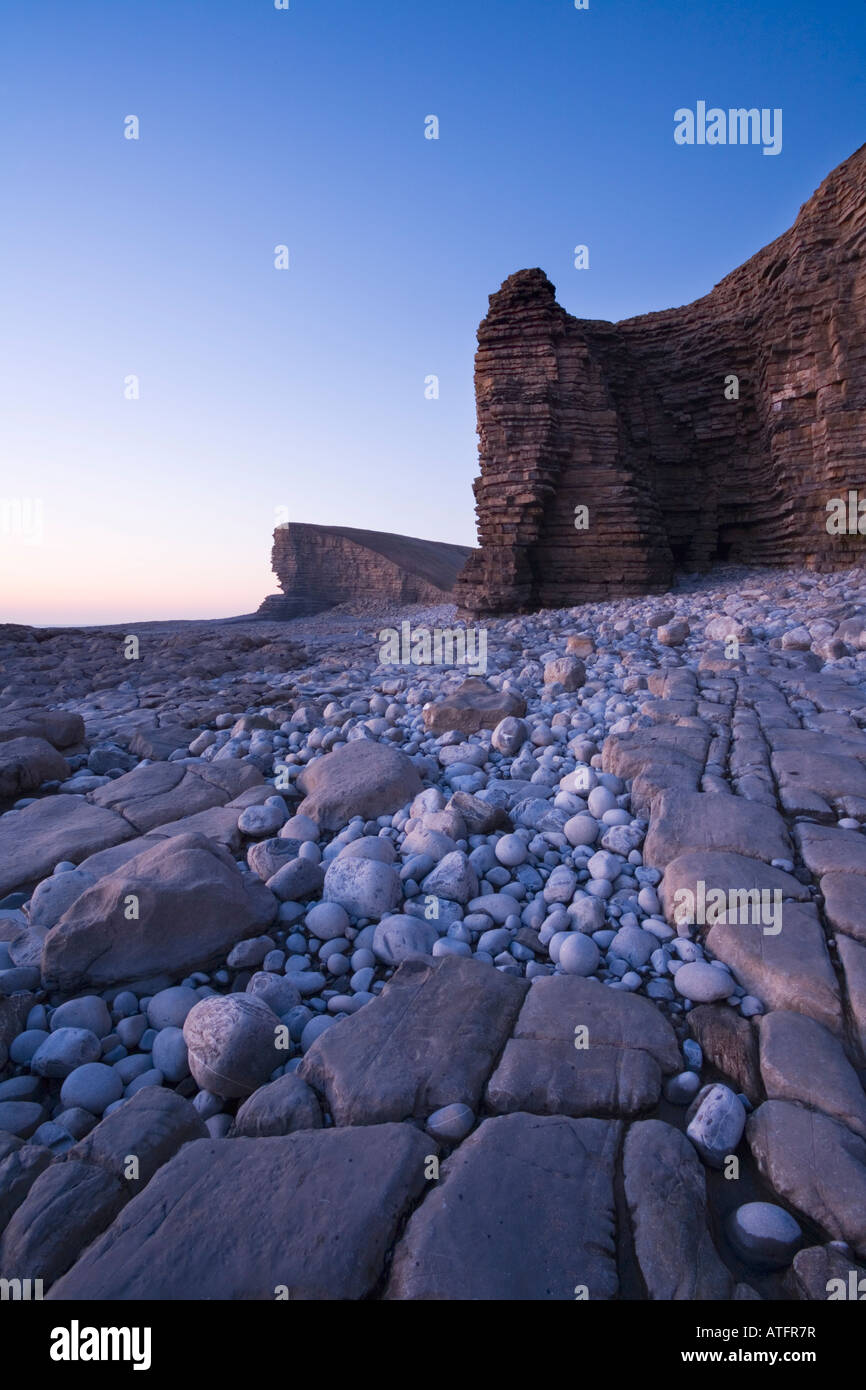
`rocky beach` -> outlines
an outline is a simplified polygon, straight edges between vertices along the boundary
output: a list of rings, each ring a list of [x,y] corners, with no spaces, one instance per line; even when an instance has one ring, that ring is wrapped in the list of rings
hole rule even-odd
[[[415,632],[455,627],[453,606],[335,610],[277,625],[251,620],[93,630],[0,629],[0,892],[0,1277],[40,1280],[49,1299],[824,1300],[866,1276],[866,924],[866,587],[860,570],[829,575],[726,567],[659,594],[488,621],[485,676],[446,666],[380,664],[380,632],[409,619]]]

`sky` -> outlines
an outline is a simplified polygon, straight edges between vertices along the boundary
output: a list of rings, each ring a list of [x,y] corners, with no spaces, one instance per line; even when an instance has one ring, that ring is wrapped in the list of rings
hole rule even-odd
[[[612,320],[690,302],[788,227],[820,181],[866,139],[866,7],[861,0],[677,0],[591,0],[584,10],[565,0],[290,0],[284,10],[267,0],[0,0],[0,621],[66,625],[251,613],[278,585],[270,570],[271,530],[282,519],[376,529],[474,545],[473,480],[478,470],[472,373],[476,331],[490,295],[517,268],[542,266],[571,314]],[[697,105],[782,109],[783,149],[676,144],[674,112]],[[589,268],[575,269],[575,246],[589,247]]]

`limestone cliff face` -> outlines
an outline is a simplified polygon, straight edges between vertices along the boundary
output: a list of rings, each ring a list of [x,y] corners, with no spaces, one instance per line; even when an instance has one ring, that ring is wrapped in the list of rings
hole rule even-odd
[[[388,600],[408,604],[448,602],[457,575],[471,551],[466,547],[353,528],[290,523],[275,529],[271,562],[284,594],[271,596],[262,603],[258,613],[271,618],[289,618],[318,612],[340,603]]]
[[[690,305],[615,323],[574,319],[556,303],[554,287],[540,269],[520,271],[504,282],[479,330],[475,374],[481,473],[474,485],[480,544],[458,579],[456,597],[465,613],[506,612],[602,599],[668,586],[676,564],[699,569],[720,558],[772,565],[799,563],[818,570],[849,566],[866,558],[865,536],[828,534],[826,504],[856,488],[866,497],[866,156],[865,145],[830,175],[803,208],[791,229],[721,281],[710,294]],[[726,399],[726,377],[738,377],[739,399]],[[575,507],[589,509],[587,529],[575,529]]]

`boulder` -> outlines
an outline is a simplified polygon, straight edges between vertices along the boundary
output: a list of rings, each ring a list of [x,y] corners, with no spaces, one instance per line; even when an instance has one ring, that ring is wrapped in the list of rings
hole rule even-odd
[[[43,1279],[46,1288],[69,1269],[83,1249],[109,1226],[128,1199],[123,1183],[100,1168],[67,1157],[66,1161],[54,1164],[36,1179],[24,1200],[9,1222],[0,1245],[0,1276],[6,1279],[21,1278]]]
[[[706,1059],[724,1076],[734,1082],[734,1090],[743,1092],[754,1103],[763,1098],[763,1088],[761,1083],[756,1033],[748,1020],[724,1005],[701,1005],[691,1010],[687,1017],[689,1032],[700,1045]]]
[[[325,874],[323,896],[325,900],[340,905],[352,917],[378,919],[394,911],[402,901],[402,888],[397,871],[390,865],[364,858],[348,859],[337,858],[329,866]]]
[[[139,1091],[96,1125],[69,1151],[68,1158],[103,1169],[114,1178],[121,1180],[127,1193],[133,1196],[144,1188],[156,1172],[187,1143],[207,1136],[204,1124],[191,1102],[174,1091],[151,1085]],[[137,1170],[133,1172],[128,1161],[130,1155],[137,1159]]]
[[[226,1098],[249,1096],[266,1081],[275,1068],[286,1060],[285,1053],[278,1050],[280,1025],[277,1015],[256,995],[234,993],[226,996],[215,995],[204,999],[191,1010],[184,1023],[183,1035],[187,1045],[190,1071],[200,1087]]]
[[[394,812],[410,802],[422,788],[421,779],[415,766],[406,754],[386,744],[367,739],[357,739],[307,765],[296,781],[305,796],[297,810],[325,830],[340,830],[356,815],[369,819]]]
[[[55,780],[64,781],[70,776],[70,768],[66,760],[46,739],[35,737],[22,737],[0,742],[0,798],[12,798],[37,790],[43,782]]]
[[[512,691],[498,690],[479,679],[471,678],[463,682],[455,692],[423,707],[423,717],[425,728],[435,735],[454,730],[470,735],[484,728],[493,730],[508,716],[522,717],[526,711],[526,702]]]
[[[286,1135],[302,1129],[318,1129],[323,1126],[321,1110],[315,1093],[297,1073],[288,1073],[255,1091],[239,1108],[228,1137],[258,1138]]]

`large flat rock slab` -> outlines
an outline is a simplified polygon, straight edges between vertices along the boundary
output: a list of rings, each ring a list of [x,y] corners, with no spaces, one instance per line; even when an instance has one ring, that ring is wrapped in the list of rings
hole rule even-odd
[[[220,763],[187,764],[160,762],[140,766],[89,794],[92,804],[113,810],[125,818],[137,833],[143,834],[155,827],[182,819],[223,804],[248,787],[263,782],[262,773],[252,765],[227,760]]]
[[[621,1126],[614,1121],[515,1114],[487,1119],[443,1165],[439,1181],[412,1217],[396,1250],[385,1297],[392,1300],[529,1301],[574,1301],[577,1296],[595,1301],[615,1298],[619,1289],[615,1258],[614,1170]]]
[[[179,977],[222,960],[238,940],[261,934],[278,912],[276,898],[254,875],[242,875],[227,851],[200,835],[187,835],[161,840],[84,891],[47,934],[42,953],[43,980],[52,987],[70,991],[87,986],[98,988],[166,973]],[[130,916],[132,902],[136,904],[137,916]]]
[[[768,730],[768,739],[774,752],[790,752],[823,755],[853,757],[866,762],[866,738],[854,726],[850,731],[829,734],[823,731],[794,728]]]
[[[760,1067],[767,1098],[796,1101],[810,1108],[820,1110],[866,1140],[866,1095],[855,1071],[837,1039],[819,1024],[805,1015],[777,1009],[760,1019]]]
[[[767,1100],[749,1119],[745,1133],[760,1172],[776,1193],[828,1235],[829,1239],[847,1241],[861,1258],[866,1256],[866,1143],[843,1125],[823,1114],[784,1100]]]
[[[831,872],[821,876],[820,885],[824,897],[825,913],[828,921],[836,932],[853,938],[862,944],[866,944],[866,884],[859,873]]]
[[[575,1116],[632,1116],[651,1108],[659,1099],[663,1074],[681,1069],[682,1061],[672,1028],[658,1009],[647,1000],[576,976],[550,976],[533,984],[501,1059],[487,1087],[486,1102],[490,1110],[500,1114],[518,1111]]]
[[[762,927],[749,923],[719,923],[711,928],[705,939],[709,949],[729,966],[738,982],[771,1009],[786,1009],[808,1015],[838,1035],[843,1028],[839,987],[829,955],[821,923],[814,905],[786,902],[781,905],[781,929],[777,935],[767,935]]]
[[[408,756],[396,748],[366,739],[358,739],[311,762],[298,777],[297,786],[305,795],[298,809],[299,813],[308,816],[324,829],[340,830],[357,814],[369,819],[395,812],[408,803],[422,790],[422,782],[417,769]]]
[[[678,921],[692,922],[696,919],[686,911],[690,900],[684,895],[690,894],[692,903],[697,906],[700,899],[700,884],[704,884],[704,901],[710,893],[720,890],[726,895],[758,892],[771,895],[765,900],[769,905],[776,901],[775,894],[780,894],[780,901],[806,902],[809,898],[809,890],[790,874],[765,864],[759,859],[730,852],[706,851],[689,851],[667,863],[658,892],[666,918],[674,926]],[[731,903],[740,912],[739,902],[743,903],[743,912],[748,906],[746,900],[738,898]]]
[[[795,810],[798,804],[798,798],[803,790],[827,801],[849,797],[866,798],[866,767],[856,758],[824,753],[789,750],[773,753],[771,759],[772,767],[778,781],[783,804]]]
[[[632,1221],[636,1257],[650,1300],[725,1300],[731,1297],[735,1282],[715,1249],[707,1224],[706,1174],[693,1145],[678,1129],[655,1119],[632,1124],[625,1139],[623,1162],[625,1193]]]
[[[425,1119],[436,1109],[452,1103],[464,1103],[476,1111],[484,1084],[515,1022],[527,989],[526,982],[464,957],[446,956],[435,959],[413,958],[403,963],[379,998],[319,1036],[304,1058],[297,1074],[325,1096],[336,1125],[366,1125],[413,1118]]]
[[[18,811],[10,812],[0,818],[0,896],[48,876],[59,861],[68,860],[77,863],[99,850],[132,838],[136,832],[120,815],[89,803],[83,796],[68,794],[41,799]]]
[[[709,728],[695,718],[687,726],[659,724],[633,732],[608,736],[602,751],[602,764],[604,771],[632,780],[631,801],[633,811],[639,814],[648,814],[656,797],[663,792],[686,795],[698,792],[710,739]]]
[[[774,859],[790,858],[791,847],[784,821],[776,811],[741,797],[716,793],[661,793],[654,803],[651,823],[643,849],[644,863],[660,869],[684,853],[695,851],[726,851],[763,860],[769,863]]]
[[[818,877],[831,873],[854,873],[866,876],[866,835],[856,831],[845,830],[806,822],[802,822],[795,827],[794,834],[804,861],[811,872]]]
[[[47,1295],[58,1300],[273,1300],[359,1300],[371,1294],[383,1272],[386,1254],[408,1209],[425,1188],[425,1157],[436,1152],[435,1142],[410,1125],[382,1125],[366,1128],[302,1131],[282,1137],[199,1140],[186,1145],[151,1181]]]

